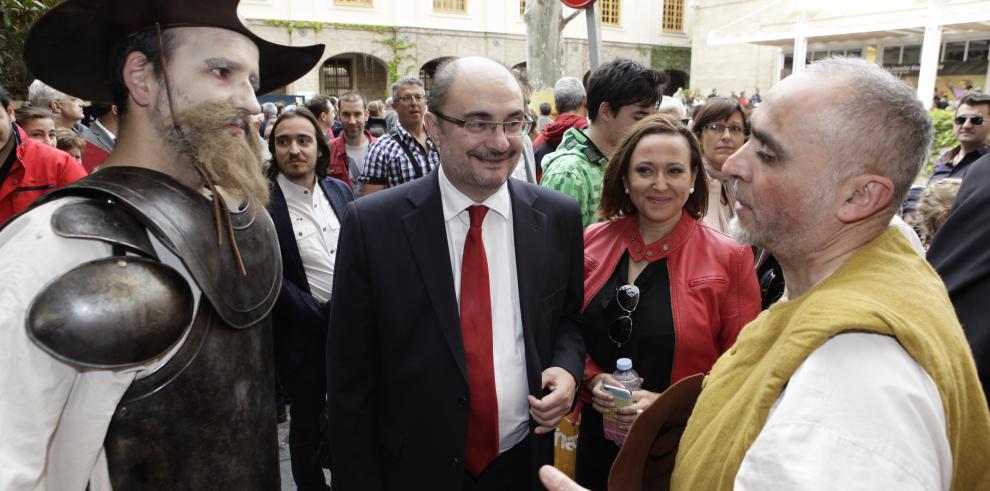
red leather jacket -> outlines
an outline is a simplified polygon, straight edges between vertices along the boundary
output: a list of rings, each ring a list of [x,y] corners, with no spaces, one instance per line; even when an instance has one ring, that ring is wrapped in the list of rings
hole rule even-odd
[[[0,224],[26,209],[38,198],[54,189],[62,187],[86,176],[87,172],[78,161],[65,152],[28,138],[21,128],[15,125],[16,131],[11,136],[15,141],[16,158],[6,179],[0,185]]]
[[[708,372],[718,357],[733,344],[742,327],[761,312],[761,298],[751,249],[737,243],[728,236],[711,228],[684,212],[677,226],[660,244],[656,251],[660,258],[667,257],[676,345],[675,349],[671,384],[690,375]],[[636,220],[633,216],[589,226],[585,232],[585,295],[582,312],[611,276],[625,251],[628,238],[636,228]],[[603,370],[586,355],[582,397],[587,403],[591,401],[588,383]]]

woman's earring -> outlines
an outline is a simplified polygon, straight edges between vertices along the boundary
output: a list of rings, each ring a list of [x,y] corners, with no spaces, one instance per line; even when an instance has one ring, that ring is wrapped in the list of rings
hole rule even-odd
[[[624,190],[625,194],[629,194],[629,189],[626,187],[624,187]]]
[[[694,186],[693,188],[692,186],[689,190],[689,194],[693,194],[695,190]]]

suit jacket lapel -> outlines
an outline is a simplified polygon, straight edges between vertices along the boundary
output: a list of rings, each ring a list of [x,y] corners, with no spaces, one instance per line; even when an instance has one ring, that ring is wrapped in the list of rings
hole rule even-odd
[[[444,336],[461,372],[466,381],[467,376],[460,324],[447,241],[437,171],[431,173],[407,185],[409,189],[407,198],[415,209],[405,215],[402,219],[409,242],[425,284],[427,293],[433,306]]]
[[[343,197],[341,192],[334,183],[326,179],[317,180],[329,202],[334,212],[338,218],[338,220],[342,220],[346,205],[345,198]]]
[[[296,242],[294,230],[292,226],[285,198],[280,186],[277,181],[272,181],[272,191],[268,209],[274,224],[279,242],[282,255],[284,273],[287,278],[305,291],[310,292],[308,282]]]
[[[534,332],[538,324],[545,279],[542,273],[546,249],[546,215],[533,207],[537,197],[534,191],[521,183],[510,178],[508,182],[512,205],[513,228],[518,289],[524,337],[530,393],[540,398],[541,391],[540,382],[541,365]]]

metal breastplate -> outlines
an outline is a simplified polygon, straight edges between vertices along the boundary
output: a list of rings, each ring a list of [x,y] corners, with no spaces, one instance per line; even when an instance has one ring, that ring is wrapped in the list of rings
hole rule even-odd
[[[64,196],[82,196],[128,211],[180,259],[204,294],[183,345],[167,363],[151,375],[134,382],[122,398],[108,428],[105,445],[112,484],[115,489],[210,489],[267,490],[280,487],[270,312],[281,284],[281,260],[272,221],[263,208],[253,203],[247,210],[231,214],[232,225],[249,276],[241,278],[228,242],[218,246],[211,201],[164,174],[139,168],[117,167],[106,169],[46,196],[44,202]],[[77,231],[75,237],[103,240]]]

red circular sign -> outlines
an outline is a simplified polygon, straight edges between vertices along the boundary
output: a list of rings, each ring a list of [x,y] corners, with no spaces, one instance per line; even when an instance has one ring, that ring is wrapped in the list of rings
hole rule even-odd
[[[578,9],[585,8],[596,0],[561,0],[562,3],[567,6],[574,9]]]

